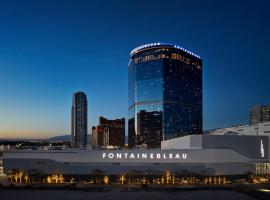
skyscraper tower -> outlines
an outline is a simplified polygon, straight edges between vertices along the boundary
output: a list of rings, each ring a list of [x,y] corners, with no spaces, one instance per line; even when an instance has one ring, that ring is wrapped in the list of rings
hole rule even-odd
[[[72,137],[71,146],[75,148],[77,148],[86,147],[87,143],[87,98],[85,93],[83,92],[77,92],[73,94],[72,108],[71,121],[71,131]]]
[[[128,80],[129,100],[128,104],[129,108],[128,133],[129,147],[140,146],[144,146],[152,148],[159,148],[161,141],[191,134],[202,134],[202,61],[199,56],[183,48],[176,45],[164,43],[153,43],[140,46],[131,51],[130,60],[128,70],[129,76]]]

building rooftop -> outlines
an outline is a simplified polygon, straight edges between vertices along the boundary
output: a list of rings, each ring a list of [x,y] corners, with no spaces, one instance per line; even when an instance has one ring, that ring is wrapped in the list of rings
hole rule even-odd
[[[198,58],[200,58],[200,56],[184,48],[174,44],[166,43],[156,42],[158,43],[151,43],[139,46],[133,49],[130,54],[131,57],[135,54],[139,52],[140,51],[150,48],[154,47],[163,46],[173,48],[179,49],[189,54]]]

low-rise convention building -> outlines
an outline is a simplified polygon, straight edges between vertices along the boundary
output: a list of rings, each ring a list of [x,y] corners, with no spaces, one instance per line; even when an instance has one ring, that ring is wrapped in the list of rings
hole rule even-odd
[[[89,149],[83,150],[77,149],[55,150],[15,150],[3,151],[2,158],[3,170],[6,174],[15,169],[26,171],[37,170],[42,174],[55,174],[57,173],[65,175],[89,175],[97,172],[108,175],[117,175],[133,172],[150,175],[161,174],[168,171],[178,174],[185,172],[207,175],[227,175],[250,174],[263,174],[270,173],[269,148],[270,141],[268,136],[220,135],[191,135],[164,141],[161,144],[161,149],[140,149],[106,150],[93,150]]]

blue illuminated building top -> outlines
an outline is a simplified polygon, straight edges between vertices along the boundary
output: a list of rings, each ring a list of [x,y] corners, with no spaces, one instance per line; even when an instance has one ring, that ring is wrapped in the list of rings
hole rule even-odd
[[[179,49],[189,54],[198,58],[200,58],[200,56],[184,48],[177,45],[172,44],[168,43],[162,43],[159,42],[155,43],[151,43],[139,46],[133,49],[130,54],[131,57],[135,54],[141,51],[142,50],[143,50],[154,47],[158,47],[162,46],[174,48]]]

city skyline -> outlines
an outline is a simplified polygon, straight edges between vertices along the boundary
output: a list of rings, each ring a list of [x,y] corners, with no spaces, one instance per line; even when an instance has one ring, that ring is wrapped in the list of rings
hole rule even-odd
[[[96,124],[100,115],[111,119],[127,117],[128,113],[128,104],[127,85],[129,54],[132,49],[143,44],[155,42],[167,42],[177,44],[200,55],[204,61],[203,80],[203,119],[204,129],[223,127],[236,124],[248,124],[248,109],[257,104],[270,104],[269,84],[267,78],[270,71],[268,63],[264,61],[269,54],[269,16],[267,9],[269,2],[265,1],[256,2],[256,10],[251,2],[232,1],[226,2],[196,1],[172,1],[168,4],[161,1],[158,5],[151,1],[145,2],[143,7],[139,6],[145,1],[134,1],[96,2],[92,3],[80,1],[75,4],[68,1],[64,4],[51,1],[16,1],[12,4],[7,1],[2,1],[0,8],[0,21],[2,25],[0,54],[0,138],[46,138],[57,135],[70,134],[70,96],[77,91],[84,91],[88,97],[89,111],[88,128]]]

